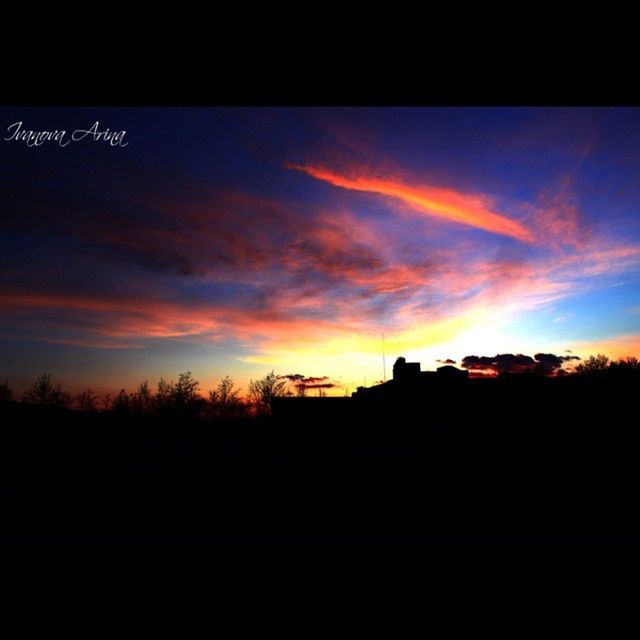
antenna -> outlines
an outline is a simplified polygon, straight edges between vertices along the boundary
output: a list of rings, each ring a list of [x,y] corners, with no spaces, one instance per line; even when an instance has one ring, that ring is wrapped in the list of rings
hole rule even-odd
[[[383,382],[386,382],[386,365],[385,344],[385,336],[383,331],[382,336],[382,348],[383,370]]]

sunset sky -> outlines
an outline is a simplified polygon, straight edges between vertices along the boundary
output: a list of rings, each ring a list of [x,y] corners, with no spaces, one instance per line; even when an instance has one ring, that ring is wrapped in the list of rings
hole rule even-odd
[[[104,393],[191,370],[206,390],[227,373],[242,386],[270,371],[331,379],[339,396],[382,378],[382,336],[384,332],[388,378],[397,355],[422,362],[423,370],[437,367],[439,360],[507,353],[640,355],[640,109],[463,108],[311,108],[15,109],[0,109],[0,139],[15,121],[34,131],[87,129],[97,120],[102,128],[126,131],[126,148],[86,139],[62,147],[53,141],[34,148],[16,140],[0,140],[1,243],[0,318],[0,380],[20,391],[42,371],[74,390],[89,387]]]

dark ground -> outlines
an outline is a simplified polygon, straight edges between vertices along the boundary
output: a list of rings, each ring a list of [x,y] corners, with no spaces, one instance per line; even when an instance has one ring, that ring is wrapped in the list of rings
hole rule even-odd
[[[426,402],[356,407],[329,416],[316,401],[312,409],[270,419],[207,423],[183,419],[137,418],[112,414],[84,414],[11,403],[3,405],[0,443],[3,570],[12,577],[12,593],[54,587],[59,576],[73,577],[76,586],[118,584],[117,590],[154,592],[155,585],[206,583],[219,602],[266,597],[313,604],[317,589],[349,608],[354,599],[394,592],[405,607],[451,605],[451,598],[485,596],[495,578],[502,586],[494,593],[501,606],[521,590],[534,589],[542,598],[557,590],[583,588],[589,591],[634,575],[640,565],[637,515],[639,476],[635,389],[617,385],[565,391],[560,403],[555,391],[507,388],[494,398],[460,398],[458,391],[440,389],[438,411]],[[272,590],[283,578],[288,586],[280,593]]]

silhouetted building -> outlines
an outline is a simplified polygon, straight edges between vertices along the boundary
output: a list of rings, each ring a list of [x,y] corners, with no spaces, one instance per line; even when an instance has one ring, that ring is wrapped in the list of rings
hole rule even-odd
[[[409,384],[433,382],[452,381],[461,381],[469,379],[469,372],[450,365],[441,366],[435,372],[431,371],[421,371],[421,367],[420,363],[414,362],[406,362],[405,357],[398,357],[393,368],[393,379],[394,383],[403,384]]]
[[[469,379],[469,371],[467,370],[457,369],[459,368],[449,365],[445,365],[437,368],[437,374],[440,378],[449,380],[454,381],[461,381]]]
[[[400,383],[413,381],[417,379],[421,372],[421,368],[420,363],[407,363],[405,357],[398,357],[393,367],[393,380]]]
[[[357,399],[362,400],[383,401],[391,404],[412,402],[420,398],[425,398],[427,393],[432,399],[438,388],[465,385],[470,381],[469,372],[449,365],[439,367],[436,371],[421,371],[421,365],[417,362],[407,362],[404,357],[398,357],[394,365],[392,380],[370,387],[359,387],[351,396]]]

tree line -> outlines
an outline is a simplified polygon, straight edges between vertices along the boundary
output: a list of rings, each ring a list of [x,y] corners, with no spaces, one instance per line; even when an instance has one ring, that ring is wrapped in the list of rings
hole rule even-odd
[[[101,398],[90,389],[74,394],[53,383],[49,373],[41,374],[22,395],[21,400],[26,403],[76,409],[84,412],[107,411],[136,415],[164,415],[199,416],[211,418],[233,418],[269,414],[272,398],[294,395],[288,385],[293,384],[295,395],[305,396],[306,387],[298,382],[295,376],[279,376],[272,371],[260,379],[250,381],[247,395],[243,396],[231,377],[226,376],[204,396],[200,395],[199,381],[195,380],[190,371],[179,373],[177,382],[160,379],[154,392],[147,381],[140,383],[135,391],[130,393],[122,389],[115,395],[107,394]],[[593,378],[610,379],[629,374],[640,375],[640,360],[636,357],[626,357],[611,361],[604,353],[589,357],[576,366],[573,372],[564,375]],[[0,383],[0,402],[15,400],[14,394],[7,381]]]
[[[199,383],[189,370],[179,374],[177,382],[160,379],[154,391],[146,381],[139,384],[135,391],[131,392],[122,389],[115,395],[108,394],[100,397],[90,388],[76,394],[62,388],[61,384],[54,384],[49,373],[42,373],[24,393],[20,399],[24,403],[50,406],[87,412],[106,411],[135,415],[156,415],[197,416],[211,418],[236,418],[269,413],[272,398],[293,395],[288,386],[288,381],[272,371],[260,379],[250,381],[246,398],[241,395],[241,390],[230,377],[226,376],[204,396],[200,394]],[[15,396],[7,381],[0,385],[0,401],[15,401]]]

